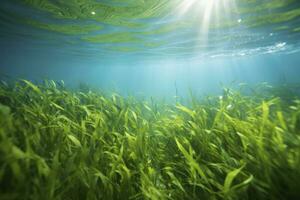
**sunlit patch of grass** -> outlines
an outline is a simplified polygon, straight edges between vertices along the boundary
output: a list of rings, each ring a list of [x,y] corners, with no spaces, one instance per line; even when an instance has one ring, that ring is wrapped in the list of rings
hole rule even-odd
[[[278,199],[296,199],[300,197],[300,101],[297,91],[282,87],[278,88],[265,85],[254,88],[243,88],[239,90],[225,89],[221,97],[208,97],[203,100],[193,97],[188,105],[167,105],[151,102],[145,102],[131,98],[125,98],[116,94],[109,96],[90,91],[71,91],[65,88],[63,83],[47,81],[39,86],[25,80],[11,84],[2,83],[0,89],[0,199],[154,199]]]

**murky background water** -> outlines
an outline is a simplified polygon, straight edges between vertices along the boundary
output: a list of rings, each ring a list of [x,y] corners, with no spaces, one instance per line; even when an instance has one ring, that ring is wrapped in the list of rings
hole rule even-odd
[[[82,0],[2,0],[0,4],[0,43],[1,47],[0,62],[1,78],[12,79],[21,78],[36,81],[45,79],[64,80],[67,86],[74,87],[81,83],[85,83],[95,88],[106,90],[116,90],[122,94],[129,94],[145,96],[170,97],[176,95],[185,96],[190,89],[200,94],[209,94],[219,92],[221,84],[234,85],[242,82],[251,83],[268,82],[272,84],[283,84],[289,82],[299,82],[300,43],[300,2],[296,0],[163,0],[116,0],[112,1]]]

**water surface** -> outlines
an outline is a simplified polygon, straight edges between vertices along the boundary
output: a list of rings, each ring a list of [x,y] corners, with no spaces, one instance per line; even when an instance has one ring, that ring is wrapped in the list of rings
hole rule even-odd
[[[201,93],[218,91],[220,83],[243,82],[253,83],[266,81],[271,83],[286,82],[297,82],[299,55],[300,17],[300,2],[296,0],[197,0],[151,0],[147,1],[135,0],[122,1],[72,0],[68,1],[58,0],[2,0],[0,7],[1,61],[0,61],[2,73],[14,78],[24,78],[33,80],[52,79],[58,80],[63,79],[68,84],[74,86],[81,82],[85,82],[104,89],[116,89],[123,93],[128,93],[150,95],[173,95],[175,86],[184,94],[189,87]]]

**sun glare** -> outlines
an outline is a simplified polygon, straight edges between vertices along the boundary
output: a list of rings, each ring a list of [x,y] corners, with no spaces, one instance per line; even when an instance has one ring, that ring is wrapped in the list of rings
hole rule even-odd
[[[197,20],[202,28],[207,27],[203,30],[206,30],[211,25],[220,23],[225,21],[223,20],[229,19],[231,18],[233,13],[235,13],[236,9],[235,0],[182,0],[182,2],[177,6],[176,11],[179,16],[184,16],[188,15],[192,17],[192,19]],[[239,23],[241,22],[240,20]]]
[[[199,41],[201,41],[202,45],[207,42],[209,35],[208,36],[210,29],[218,30],[217,29],[222,26],[229,21],[234,21],[240,24],[242,23],[242,19],[238,15],[237,8],[234,0],[182,0],[177,6],[175,10],[176,16],[182,18],[186,21],[186,20],[190,21],[195,24],[195,27],[198,27]]]

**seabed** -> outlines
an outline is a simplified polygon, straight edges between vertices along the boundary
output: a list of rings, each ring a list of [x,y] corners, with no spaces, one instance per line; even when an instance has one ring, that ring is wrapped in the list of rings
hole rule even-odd
[[[69,90],[61,83],[50,81],[37,85],[25,80],[8,84],[3,82],[0,87],[0,179],[1,188],[0,199],[106,199],[151,199],[156,200],[171,199],[297,199],[300,195],[300,105],[299,90],[289,86],[275,87],[262,85],[249,89],[224,89],[223,96],[211,96],[204,98],[191,97],[188,105],[140,100],[133,97],[125,97],[115,94],[108,96],[98,92]]]

